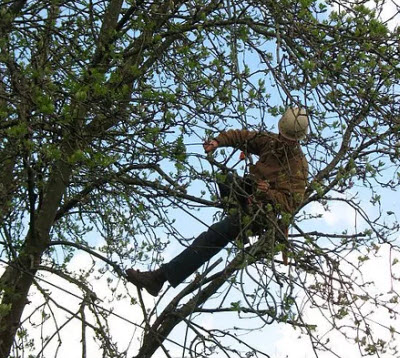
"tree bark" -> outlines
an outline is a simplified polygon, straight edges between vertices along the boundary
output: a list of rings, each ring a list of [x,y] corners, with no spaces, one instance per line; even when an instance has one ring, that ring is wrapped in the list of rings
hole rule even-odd
[[[24,246],[17,259],[10,263],[6,269],[0,280],[0,286],[3,291],[1,306],[4,312],[0,319],[0,358],[8,356],[11,350],[15,336],[20,324],[20,320],[26,304],[28,303],[27,297],[42,256],[49,244],[50,240],[50,230],[53,224],[61,199],[69,180],[72,171],[71,164],[63,160],[61,160],[54,165],[47,187],[42,207],[35,219],[35,232],[29,231],[25,240]],[[67,145],[65,153],[67,159],[73,150],[72,146]]]
[[[15,335],[19,327],[21,316],[26,304],[29,304],[28,297],[29,290],[33,282],[36,270],[33,266],[29,267],[35,259],[28,256],[24,257],[20,257],[18,263],[14,262],[11,267],[9,265],[6,271],[8,280],[1,286],[7,288],[7,293],[4,293],[3,299],[1,305],[6,312],[1,318],[0,323],[0,358],[5,358],[9,356],[14,340]]]
[[[1,197],[0,205],[0,227],[2,224],[4,219],[9,212],[10,208],[10,202],[14,188],[15,180],[14,181],[15,176],[13,175],[15,166],[17,161],[17,153],[12,142],[6,142],[4,149],[0,153],[0,199]]]
[[[3,37],[6,33],[10,32],[12,23],[14,20],[16,18],[27,2],[27,0],[20,0],[16,1],[10,3],[13,3],[4,11],[0,11],[0,33]]]

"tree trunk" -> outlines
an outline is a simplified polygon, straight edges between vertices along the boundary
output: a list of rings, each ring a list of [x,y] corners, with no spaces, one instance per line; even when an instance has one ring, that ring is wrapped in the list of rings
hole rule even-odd
[[[2,288],[5,288],[1,308],[6,312],[2,314],[0,321],[0,358],[5,358],[9,356],[14,340],[14,338],[20,325],[20,320],[26,304],[29,304],[28,297],[29,290],[33,282],[36,271],[33,265],[33,261],[37,261],[29,256],[25,256],[12,264],[8,267],[5,274],[7,278],[4,283],[2,281]]]
[[[2,301],[0,307],[0,358],[6,358],[10,353],[25,305],[29,303],[27,297],[39,264],[42,256],[50,242],[50,231],[63,195],[68,184],[72,170],[71,165],[67,161],[62,159],[54,165],[48,182],[46,186],[46,190],[41,209],[31,220],[36,220],[35,225],[29,226],[36,229],[29,231],[24,242],[24,246],[17,259],[11,262],[0,279],[0,287],[3,292]],[[69,157],[75,148],[67,142],[65,148],[65,158]]]
[[[10,202],[14,188],[15,182],[13,173],[16,164],[17,156],[12,142],[6,142],[4,149],[0,153],[0,199],[1,197],[0,206],[0,227],[4,219],[9,212],[10,208]]]

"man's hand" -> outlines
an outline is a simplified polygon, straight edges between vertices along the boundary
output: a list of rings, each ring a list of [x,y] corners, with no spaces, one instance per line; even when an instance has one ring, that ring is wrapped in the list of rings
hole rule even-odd
[[[216,150],[219,145],[219,144],[215,139],[208,141],[203,144],[203,147],[206,153],[211,153]]]
[[[261,191],[266,192],[270,189],[270,184],[265,180],[259,180],[257,183],[257,189]]]

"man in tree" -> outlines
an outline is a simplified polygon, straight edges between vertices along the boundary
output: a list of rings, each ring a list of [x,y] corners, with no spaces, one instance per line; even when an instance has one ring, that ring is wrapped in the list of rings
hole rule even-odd
[[[222,132],[215,138],[203,144],[206,153],[211,153],[219,147],[228,146],[238,148],[246,153],[258,155],[260,160],[254,165],[250,165],[250,177],[239,185],[229,175],[227,180],[220,188],[222,197],[227,197],[233,195],[236,199],[236,205],[240,210],[230,210],[229,214],[222,220],[214,224],[205,232],[201,234],[182,252],[168,263],[153,271],[142,272],[132,269],[126,271],[128,281],[140,288],[145,288],[152,296],[157,296],[163,285],[167,280],[174,288],[178,285],[216,254],[230,242],[238,238],[250,228],[253,233],[260,234],[264,230],[267,224],[265,219],[266,215],[271,215],[276,218],[282,218],[293,213],[304,198],[308,172],[308,164],[300,146],[299,141],[305,137],[308,131],[308,121],[305,111],[295,108],[289,108],[279,121],[279,134],[241,130],[230,130],[226,132]],[[250,220],[241,220],[242,213],[248,216]],[[285,227],[285,220],[281,220]]]

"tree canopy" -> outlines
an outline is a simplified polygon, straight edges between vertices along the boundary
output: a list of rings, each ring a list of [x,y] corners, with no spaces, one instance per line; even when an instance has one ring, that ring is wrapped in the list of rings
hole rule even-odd
[[[398,353],[393,342],[399,333],[391,324],[381,323],[392,339],[384,342],[374,328],[371,312],[364,310],[368,303],[386,310],[394,320],[397,316],[399,294],[394,290],[387,295],[374,295],[361,275],[363,264],[388,245],[394,258],[398,249],[398,213],[388,208],[385,199],[397,192],[400,144],[399,67],[399,30],[388,22],[400,14],[398,7],[386,23],[381,16],[390,2],[307,0],[292,1],[182,0],[14,1],[0,1],[0,218],[1,258],[0,357],[55,356],[69,347],[62,346],[63,327],[78,319],[82,324],[81,356],[86,357],[88,336],[93,336],[105,357],[129,356],[150,357],[156,353],[167,357],[173,329],[184,324],[194,337],[176,341],[184,353],[201,357],[219,352],[231,357],[268,356],[268,352],[249,345],[232,330],[209,329],[196,323],[194,317],[212,314],[247,315],[264,327],[273,322],[295,326],[309,336],[317,357],[323,351],[336,351],[303,313],[302,301],[323,311],[332,330],[340,332],[364,354]],[[125,282],[124,269],[141,264],[155,268],[162,262],[165,250],[189,239],[178,224],[187,217],[201,220],[199,215],[207,206],[220,216],[218,196],[213,185],[221,167],[232,168],[232,152],[221,151],[212,159],[202,154],[202,141],[229,127],[273,131],[279,117],[289,105],[308,109],[311,131],[303,147],[311,166],[306,198],[294,217],[288,218],[293,226],[287,244],[277,243],[274,230],[245,250],[235,244],[223,266],[213,264],[167,301],[163,296],[150,310],[141,293]],[[141,306],[143,323],[132,320],[132,336],[141,340],[138,349],[120,348],[118,334],[108,326],[114,310],[105,308],[104,289],[97,292],[92,282],[106,278],[112,303],[130,302],[133,310]],[[315,221],[337,203],[354,211],[359,223],[339,230],[316,226]],[[68,306],[54,298],[61,287],[68,296],[71,285],[76,287],[75,303]],[[79,254],[87,260],[80,269],[74,259]],[[287,250],[289,265],[284,265],[279,253]],[[38,332],[48,324],[52,332],[46,336]],[[248,291],[242,283],[251,278],[254,285]],[[242,298],[232,302],[233,291]]]

